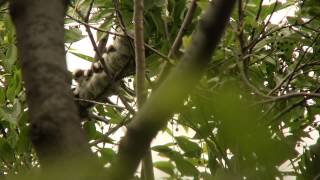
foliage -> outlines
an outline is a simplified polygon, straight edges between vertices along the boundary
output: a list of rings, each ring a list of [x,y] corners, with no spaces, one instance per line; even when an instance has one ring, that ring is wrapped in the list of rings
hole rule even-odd
[[[255,0],[242,2],[233,13],[223,39],[212,57],[212,61],[196,89],[185,102],[179,113],[172,118],[171,122],[162,132],[173,137],[171,141],[165,144],[153,146],[152,150],[163,159],[154,163],[154,167],[167,174],[167,179],[183,179],[186,175],[198,179],[225,179],[229,178],[268,179],[282,178],[286,176],[294,176],[298,179],[311,179],[319,175],[318,165],[320,162],[318,141],[314,146],[305,146],[304,138],[310,138],[310,132],[319,132],[319,71],[320,46],[319,42],[320,6],[316,0],[308,1],[288,0],[284,3],[276,2],[268,4]],[[28,136],[29,125],[27,119],[27,108],[15,42],[15,34],[6,7],[1,7],[0,12],[0,131],[0,175],[12,174],[40,166]],[[91,111],[91,120],[82,124],[94,152],[105,165],[113,161],[116,155],[115,148],[119,140],[117,135],[133,115],[128,106],[134,106],[134,96],[126,92],[119,92],[115,95],[126,106],[120,107],[108,104],[97,104]],[[164,55],[168,53],[183,21],[191,1],[187,0],[161,0],[157,1],[145,0],[145,42]],[[98,25],[97,40],[101,39],[105,33],[116,26],[121,26],[132,30],[132,20],[133,2],[129,0],[119,2],[108,0],[95,0],[88,24]],[[73,0],[67,12],[65,37],[66,47],[86,37],[79,29],[80,22],[84,22],[83,16],[89,9],[91,1],[85,0]],[[152,52],[146,58],[148,73],[148,86],[150,90],[156,87],[156,79],[159,75],[164,59]],[[197,0],[197,8],[190,25],[186,28],[180,51],[182,54],[188,46],[199,17],[207,7],[208,0]],[[275,14],[290,8],[296,9],[293,15],[283,17]],[[87,61],[93,61],[94,58],[70,49],[70,52]],[[134,76],[126,78],[125,84],[130,88],[135,83]],[[282,23],[274,24],[270,21],[274,18],[283,18]],[[288,165],[283,169],[278,168],[284,163]],[[177,57],[171,62],[179,61]],[[303,152],[298,153],[297,149]],[[103,120],[108,120],[108,124]]]

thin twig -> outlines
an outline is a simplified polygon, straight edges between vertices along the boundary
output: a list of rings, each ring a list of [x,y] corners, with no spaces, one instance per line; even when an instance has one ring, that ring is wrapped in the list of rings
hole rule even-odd
[[[121,95],[118,91],[118,95],[121,101],[124,105],[126,109],[130,112],[130,114],[134,115],[136,112],[130,105],[123,96],[124,95]]]
[[[196,1],[197,0],[192,0],[192,1],[186,15],[182,24],[179,30],[175,40],[168,54],[168,58],[175,57],[175,56],[179,49],[181,45],[183,36],[185,35],[185,30],[186,32],[187,28],[192,21],[193,16],[195,12],[197,6]]]
[[[308,99],[314,97],[320,98],[320,93],[304,92],[293,92],[295,93],[291,93],[275,97],[271,98],[272,99],[265,100],[258,102],[258,104],[263,103],[275,102],[276,101],[284,100],[295,97],[301,97],[301,96]]]
[[[101,116],[96,115],[91,112],[89,112],[88,115],[90,119],[94,119],[98,121],[102,122],[106,124],[109,124],[109,120]]]
[[[288,112],[304,103],[307,99],[305,98],[302,99],[294,103],[290,106],[287,107],[272,118],[269,122],[269,124],[273,123],[274,122],[284,115]],[[314,92],[314,93],[318,93],[320,89],[320,87],[318,87]]]
[[[69,15],[65,15],[69,18],[85,26],[89,26],[91,28],[100,32],[102,32],[117,36],[125,37],[129,37],[130,39],[134,40],[134,37],[132,35],[128,34],[128,36],[127,36],[123,34],[110,31],[95,27],[89,24],[75,18]],[[147,49],[153,52],[158,55],[158,56],[162,58],[170,63],[171,63],[168,57],[159,51],[154,48],[150,45],[146,43],[144,44],[146,48]]]
[[[176,38],[168,54],[168,59],[176,56],[177,53],[181,45],[183,36],[185,35],[185,32],[187,28],[192,21],[193,16],[197,7],[196,0],[192,0],[191,4],[185,17],[181,26],[179,30]],[[159,79],[158,77],[157,81],[158,86],[166,77],[172,66],[172,64],[170,61],[166,61],[161,69],[159,75]]]
[[[244,22],[243,23],[244,17],[244,10],[242,6],[242,0],[238,0],[238,15],[237,32],[238,38],[240,46],[241,51],[241,55],[245,55],[245,42],[243,30]]]
[[[98,60],[101,64],[105,73],[107,74],[109,78],[112,78],[110,71],[107,66],[102,55],[99,50],[95,41],[94,38],[93,34],[92,34],[90,26],[88,26],[89,22],[90,13],[93,5],[94,0],[92,0],[88,9],[86,16],[85,16],[76,8],[75,10],[79,16],[83,19],[85,23],[84,25],[91,43],[95,52],[97,57],[98,57]]]
[[[316,45],[317,41],[318,37],[319,39],[320,33],[317,34],[317,35],[311,43],[309,47],[305,50],[303,54],[297,63],[293,70],[293,72],[297,72],[296,71],[301,63],[304,59],[307,53],[309,53],[309,49],[313,47],[315,43]],[[290,75],[286,84],[284,90],[287,89],[287,88],[290,83],[292,79],[294,74],[293,74],[291,75]]]
[[[84,20],[87,24],[89,21],[89,20],[91,12],[93,6],[94,0],[91,0],[89,7],[87,11],[87,13],[85,17],[84,16]]]
[[[66,16],[71,19],[75,21],[80,24],[85,25],[83,26],[88,26],[93,29],[100,32],[108,33],[112,35],[124,37],[127,37],[123,34],[114,32],[106,30],[99,28],[96,27],[91,25],[88,23],[82,21],[72,16],[67,14]]]
[[[270,24],[271,20],[271,19],[273,16],[277,7],[279,2],[276,0],[273,8],[271,13],[270,13],[269,17],[267,21],[264,25],[260,34],[263,34],[261,33],[265,32],[266,27]]]
[[[114,107],[122,110],[126,109],[123,107],[118,105],[107,103],[94,101],[92,100],[77,98],[73,98],[77,101],[80,101],[94,104],[107,106],[112,107]]]
[[[263,0],[260,0],[259,6],[258,9],[255,20],[257,23],[258,21],[259,20],[262,9]],[[255,35],[256,29],[256,28],[255,26],[252,30],[250,37],[250,41],[252,41]]]
[[[287,82],[286,87],[288,86],[292,79],[295,73],[300,69],[299,67],[302,61],[308,52],[309,48],[310,48],[318,41],[316,41],[318,38],[320,34],[318,34],[316,38],[312,41],[311,45],[304,51],[303,55],[299,59],[292,72],[285,76],[280,83],[269,92],[268,95],[271,95],[272,94],[278,89],[286,82]],[[285,87],[284,89],[286,89]]]
[[[132,44],[132,40],[129,36],[130,33],[128,33],[127,29],[124,22],[122,15],[119,8],[119,1],[117,0],[112,0],[112,2],[116,12],[116,17],[119,23],[120,27],[122,31],[126,36],[127,37],[131,47],[134,52],[134,48],[135,49],[133,42]]]
[[[130,118],[129,114],[127,117],[125,117],[123,121],[118,124],[114,127],[110,129],[107,133],[104,134],[102,138],[96,140],[88,144],[91,146],[96,146],[98,144],[103,142],[107,140],[111,134],[115,133],[117,130],[126,125],[130,122],[129,116]]]
[[[282,29],[295,27],[296,26],[302,26],[310,23],[316,18],[311,18],[311,19],[302,24],[298,25],[297,23],[287,25],[274,28],[275,29],[271,29],[267,32],[268,31],[265,31],[261,33],[247,45],[246,49],[250,49],[252,52],[251,48],[252,50],[255,46],[257,44],[264,39],[270,35],[274,33],[282,30]]]
[[[237,37],[239,41],[240,47],[240,51],[238,57],[236,58],[237,62],[238,70],[239,68],[240,75],[245,84],[256,94],[263,97],[267,98],[271,98],[271,97],[263,93],[249,81],[248,74],[248,63],[250,56],[247,55],[247,48],[245,44],[245,40],[243,30],[244,11],[242,5],[242,0],[239,0],[238,3],[238,14],[237,33]]]

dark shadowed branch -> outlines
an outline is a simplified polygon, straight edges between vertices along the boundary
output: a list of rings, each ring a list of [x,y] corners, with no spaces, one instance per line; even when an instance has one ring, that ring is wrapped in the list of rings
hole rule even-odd
[[[70,87],[71,80],[67,70],[64,46],[64,18],[67,1],[61,0],[50,1],[38,0],[16,0],[10,2],[10,13],[14,24],[16,28],[18,52],[19,54],[23,78],[25,85],[30,125],[30,131],[31,139],[41,163],[41,166],[45,169],[57,165],[58,169],[69,166],[72,161],[78,161],[80,157],[87,160],[88,164],[93,158],[89,148],[88,143],[80,126],[80,122],[76,106],[74,102]],[[64,158],[68,159],[68,163],[61,161]]]
[[[203,17],[199,20],[199,25],[196,33],[195,33],[191,44],[178,65],[161,85],[150,97],[136,116],[131,123],[129,123],[127,132],[125,136],[121,141],[118,154],[117,161],[111,166],[109,174],[110,179],[130,179],[137,167],[141,159],[146,152],[152,139],[156,136],[157,132],[164,126],[173,113],[178,111],[178,107],[182,104],[183,100],[192,89],[198,81],[210,60],[214,49],[217,45],[224,31],[224,28],[228,21],[232,8],[235,3],[235,0],[218,0],[210,3],[206,12]]]

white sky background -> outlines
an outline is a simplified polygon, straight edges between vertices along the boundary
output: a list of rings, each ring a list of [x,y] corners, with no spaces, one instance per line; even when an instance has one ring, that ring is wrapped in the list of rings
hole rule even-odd
[[[77,69],[89,69],[91,65],[91,62],[84,60],[70,53],[67,53],[67,64],[68,70],[70,70],[72,72],[76,70]],[[83,54],[87,55],[91,57],[94,57],[94,51],[91,43],[89,38],[87,37],[77,42],[72,44],[70,48],[75,49]],[[80,30],[85,34],[84,32],[86,32],[84,26],[80,26]],[[96,32],[92,30],[94,35]]]
[[[91,62],[82,59],[70,53],[67,53],[67,63],[68,69],[72,72],[77,69],[89,69],[91,65]],[[77,42],[72,44],[71,48],[76,50],[81,53],[89,56],[94,57],[94,51],[91,43],[88,37],[87,37]],[[286,22],[286,16],[294,16],[295,12],[297,9],[294,5],[277,12],[275,12],[271,19],[271,23],[276,24],[282,24]],[[166,133],[160,132],[157,137],[153,140],[152,146],[158,145],[162,145],[173,141],[172,137]],[[310,132],[312,139],[303,139],[305,142],[297,149],[301,154],[303,150],[302,146],[309,146],[315,143],[319,136],[319,133],[314,130]],[[195,133],[192,131],[186,132],[180,127],[178,132],[175,132],[176,125],[172,125],[175,127],[172,130],[176,136],[181,135],[192,137]],[[155,168],[154,167],[156,179],[163,179],[160,177],[167,177],[167,174],[165,174]],[[116,139],[120,139],[124,134],[125,129],[121,129],[123,130],[119,132],[112,136]],[[153,152],[153,161],[165,160],[161,157],[159,157],[157,153]],[[285,171],[291,165],[286,162],[279,168]],[[87,35],[84,27],[80,25],[80,29],[83,33],[83,35]],[[273,0],[265,0],[264,4],[269,4],[275,1]],[[292,180],[296,178],[290,177],[289,176],[284,179],[287,180]],[[95,36],[96,31],[92,29],[92,32]],[[278,2],[285,2],[285,0],[281,0]],[[317,120],[320,119],[318,116]]]

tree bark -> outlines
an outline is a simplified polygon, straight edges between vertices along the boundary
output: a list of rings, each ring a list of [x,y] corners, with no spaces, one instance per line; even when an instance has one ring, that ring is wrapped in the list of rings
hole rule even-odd
[[[143,0],[135,0],[134,3],[134,17],[133,15],[134,20],[135,38],[134,42],[135,48],[136,75],[136,87],[137,103],[138,111],[140,110],[144,103],[146,99],[147,95],[145,85],[145,58],[144,35],[143,17],[144,13],[144,4]],[[153,164],[152,157],[151,149],[149,147],[143,159],[142,158],[141,179],[146,180],[154,180]]]
[[[10,13],[14,24],[16,28],[18,52],[23,78],[25,85],[30,126],[30,135],[40,161],[42,167],[48,167],[54,165],[61,165],[66,162],[59,162],[64,158],[69,162],[73,160],[91,158],[91,153],[86,139],[81,129],[79,116],[70,89],[71,78],[67,71],[64,44],[64,18],[67,1],[63,0],[15,0],[10,2]]]

